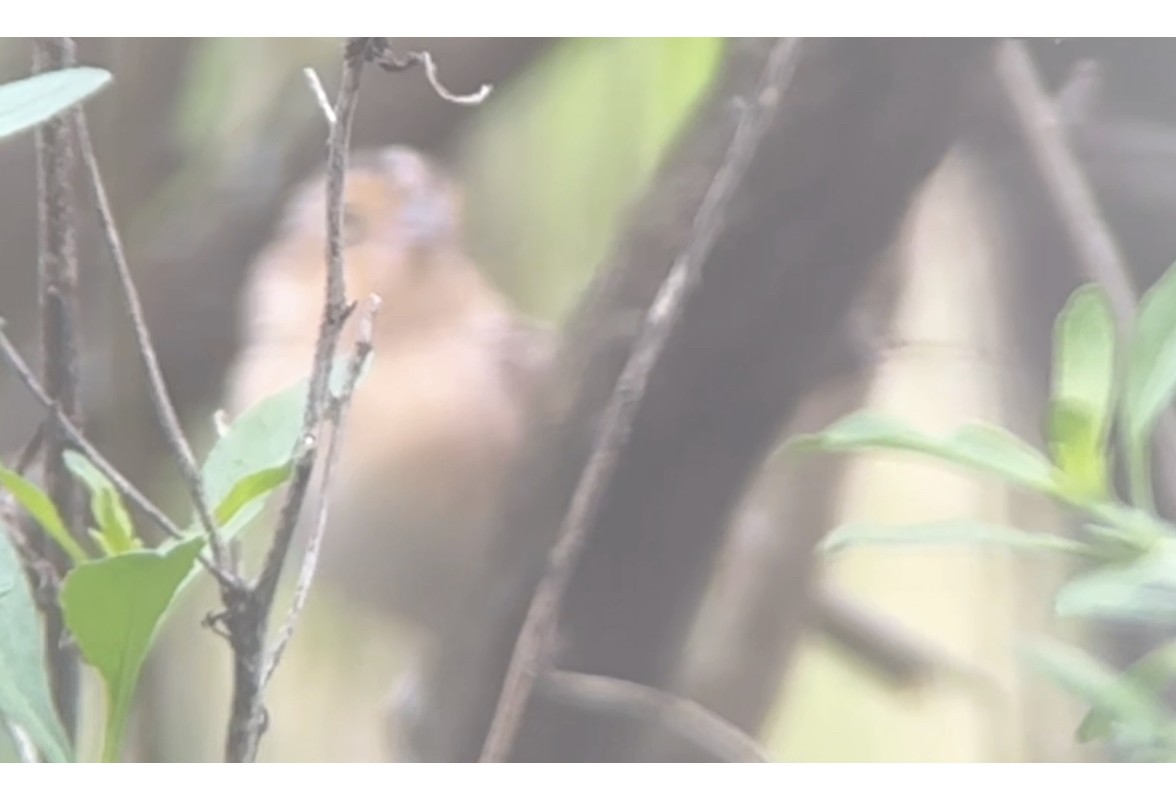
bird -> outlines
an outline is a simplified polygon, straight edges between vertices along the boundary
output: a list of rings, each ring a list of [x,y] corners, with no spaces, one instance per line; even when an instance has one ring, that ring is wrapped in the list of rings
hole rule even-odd
[[[502,482],[522,444],[538,386],[553,353],[553,334],[540,323],[522,315],[465,250],[462,191],[454,178],[434,160],[411,148],[394,145],[355,153],[344,178],[343,265],[349,301],[376,294],[382,303],[372,328],[373,356],[351,402],[331,496],[331,514],[315,580],[367,609],[392,618],[426,638],[436,636],[461,610],[463,588],[486,558],[492,517],[502,495]],[[264,398],[309,376],[326,281],[326,176],[320,171],[293,190],[273,237],[247,270],[240,301],[241,345],[227,377],[226,412],[237,415]],[[351,321],[339,349],[348,350],[356,335]]]

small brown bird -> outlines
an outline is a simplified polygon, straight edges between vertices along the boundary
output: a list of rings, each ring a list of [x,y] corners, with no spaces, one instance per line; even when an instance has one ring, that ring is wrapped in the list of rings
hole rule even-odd
[[[462,250],[461,196],[453,181],[423,156],[400,146],[354,155],[345,184],[345,270],[348,298],[361,300],[373,292],[383,300],[373,333],[374,352],[369,371],[354,395],[332,496],[332,517],[320,560],[320,581],[361,603],[432,633],[459,607],[456,584],[466,580],[484,558],[488,519],[496,505],[501,479],[519,447],[534,385],[546,367],[551,336],[522,319]],[[229,378],[229,410],[235,414],[280,389],[307,376],[313,356],[325,281],[325,177],[317,176],[295,191],[277,236],[250,269],[242,306],[243,345]],[[354,330],[343,339],[341,350],[350,350]]]

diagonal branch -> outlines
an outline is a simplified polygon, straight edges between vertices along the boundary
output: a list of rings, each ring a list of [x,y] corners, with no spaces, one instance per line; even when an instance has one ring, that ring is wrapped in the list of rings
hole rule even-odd
[[[723,225],[728,204],[746,171],[779,103],[781,88],[786,84],[796,62],[801,43],[794,38],[777,42],[768,60],[754,100],[745,107],[724,164],[717,173],[696,216],[691,237],[650,307],[644,328],[607,407],[599,438],[574,494],[546,573],[539,585],[518,638],[496,711],[480,758],[485,762],[502,762],[508,757],[537,679],[550,664],[553,632],[561,603],[604,492],[621,455],[651,372],[673,331]]]
[[[229,576],[226,554],[217,529],[217,524],[208,502],[198,464],[182,428],[164,380],[139,297],[116,225],[97,161],[84,114],[79,111],[75,116],[80,151],[87,170],[93,199],[97,208],[99,224],[115,267],[118,280],[133,326],[137,348],[148,375],[151,399],[162,428],[176,460],[202,526],[208,535],[213,561],[223,576]]]

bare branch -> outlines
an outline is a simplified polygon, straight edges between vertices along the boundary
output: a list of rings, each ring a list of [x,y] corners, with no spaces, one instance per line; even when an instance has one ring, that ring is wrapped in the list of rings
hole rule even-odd
[[[79,346],[79,316],[77,304],[77,271],[73,188],[74,144],[66,118],[60,116],[38,127],[35,133],[38,181],[39,275],[43,381],[50,399],[60,406],[60,414],[52,418],[43,463],[45,487],[72,535],[81,536],[81,505],[77,484],[66,468],[61,454],[64,447],[63,418],[81,425]],[[60,642],[66,631],[59,606],[51,603],[46,610],[46,641],[54,700],[66,731],[72,737],[76,732],[78,685],[77,656]],[[74,42],[68,38],[42,38],[34,42],[34,72],[68,68],[76,63]],[[54,542],[38,533],[36,543],[38,555],[52,564],[58,576],[63,575],[69,563]]]
[[[695,702],[664,691],[611,677],[552,669],[541,676],[539,683],[544,695],[577,706],[631,716],[676,732],[691,743],[708,751],[721,761],[741,763],[769,761],[766,752],[755,740],[730,723]]]
[[[347,411],[363,368],[372,351],[372,337],[374,318],[380,307],[380,298],[373,294],[369,298],[365,312],[360,318],[360,331],[343,390],[336,401],[333,413],[331,437],[328,447],[320,490],[321,495],[315,525],[307,545],[290,609],[267,660],[262,686],[267,685],[278,665],[308,599],[329,517],[330,493],[334,470],[341,447]]]
[[[303,74],[313,95],[329,126],[334,128],[337,118],[335,112],[331,105],[321,81],[316,71],[310,67],[303,68]]]
[[[41,386],[31,368],[17,350],[3,328],[3,322],[0,318],[0,353],[32,395],[56,420],[68,441],[81,450],[86,456],[114,485],[124,497],[153,520],[162,531],[174,538],[184,537],[181,529],[122,475],[85,437],[81,430],[65,417],[58,406]]]
[[[294,471],[282,506],[272,543],[255,586],[246,595],[225,594],[228,626],[234,653],[233,699],[226,742],[226,761],[247,762],[255,760],[261,736],[265,728],[263,692],[268,670],[265,648],[268,625],[276,591],[310,481],[316,457],[320,425],[329,408],[329,380],[338,340],[350,311],[346,298],[342,251],[343,196],[351,132],[363,65],[371,56],[372,39],[358,37],[347,41],[341,83],[334,110],[336,121],[331,127],[328,145],[327,186],[327,274],[323,308],[300,437],[295,453]]]
[[[151,398],[165,436],[174,454],[199,519],[208,537],[213,561],[222,574],[227,576],[226,557],[212,512],[208,502],[198,464],[182,428],[166,386],[138,295],[113,216],[93,147],[84,113],[79,111],[74,115],[81,155],[86,167],[101,229],[107,244],[134,329],[137,350],[147,371]]]
[[[506,761],[522,722],[537,676],[549,666],[553,633],[559,609],[603,494],[627,441],[632,422],[651,373],[701,273],[701,269],[724,224],[729,200],[745,175],[757,147],[780,102],[779,87],[786,83],[796,64],[801,42],[796,39],[783,39],[774,46],[755,95],[745,107],[723,165],[712,182],[693,222],[691,237],[653,301],[634,351],[626,364],[607,407],[598,439],[575,491],[545,573],[528,610],[514,650],[497,707],[479,760],[486,762]]]
[[[453,104],[466,105],[477,105],[482,103],[492,91],[491,84],[482,84],[477,91],[467,94],[457,94],[451,91],[441,83],[434,60],[428,51],[410,51],[401,57],[394,54],[387,38],[372,39],[373,61],[387,71],[405,71],[417,65],[423,66],[429,83],[440,98]]]
[[[1087,277],[1100,283],[1105,289],[1120,323],[1127,323],[1134,318],[1138,296],[1122,253],[1108,224],[1101,213],[1094,192],[1074,155],[1056,105],[1046,92],[1023,41],[1010,40],[1000,43],[995,54],[995,69],[1013,118],[1043,185],[1061,219]],[[1176,482],[1176,415],[1169,407],[1161,416],[1157,427],[1160,438],[1157,450],[1165,481]],[[1073,95],[1062,103],[1062,114],[1073,116],[1075,100]],[[1150,483],[1142,483],[1147,492],[1141,495],[1146,502],[1151,502]],[[1076,87],[1071,93],[1082,93]],[[1081,88],[1088,94],[1092,88]]]

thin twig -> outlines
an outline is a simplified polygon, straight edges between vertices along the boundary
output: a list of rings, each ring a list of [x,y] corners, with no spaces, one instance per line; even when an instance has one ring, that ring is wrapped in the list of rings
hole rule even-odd
[[[44,444],[47,427],[47,420],[42,420],[38,425],[33,435],[22,450],[14,467],[15,472],[22,475],[32,465]]]
[[[321,424],[328,408],[330,375],[339,337],[348,315],[342,253],[343,196],[351,132],[363,65],[371,56],[372,39],[358,38],[347,41],[341,83],[334,110],[336,121],[331,127],[328,144],[327,186],[327,274],[323,308],[300,437],[295,452],[294,472],[281,508],[273,540],[255,586],[242,597],[226,594],[228,628],[234,653],[233,699],[226,741],[226,760],[233,762],[255,761],[266,719],[262,695],[267,674],[266,635],[278,583],[290,547],[314,466]]]
[[[316,71],[310,67],[303,68],[303,74],[313,95],[329,126],[334,127],[337,118],[334,110],[331,105],[321,81]]]
[[[66,118],[59,116],[38,127],[35,133],[38,183],[39,273],[43,384],[50,398],[60,406],[60,416],[52,418],[43,464],[45,488],[72,535],[81,537],[82,505],[77,484],[61,458],[65,442],[60,418],[67,418],[76,425],[81,425],[79,346],[79,315],[77,301],[77,271],[73,189],[74,143]],[[59,608],[53,603],[46,612],[46,641],[54,699],[68,735],[76,734],[78,675],[77,655],[60,643],[66,629]],[[34,41],[34,72],[68,68],[76,63],[74,42],[68,38],[44,38]],[[36,544],[42,558],[51,562],[59,576],[64,574],[68,561],[54,542],[38,533]]]
[[[329,516],[330,490],[345,428],[346,417],[358,380],[371,353],[374,318],[379,309],[380,299],[373,293],[360,320],[360,330],[345,384],[335,403],[331,418],[332,428],[320,490],[321,494],[315,524],[308,542],[295,588],[292,604],[267,660],[262,686],[267,685],[278,665],[304,609],[314,577]]]
[[[417,65],[423,66],[429,83],[438,96],[448,102],[461,105],[479,105],[489,96],[493,88],[490,84],[482,84],[477,91],[467,94],[457,94],[451,91],[441,83],[434,60],[428,51],[411,51],[402,56],[395,55],[387,39],[373,39],[373,61],[383,69],[396,72],[405,71]]]
[[[549,666],[553,633],[559,608],[613,473],[628,440],[630,429],[651,373],[673,331],[725,221],[728,203],[744,176],[780,102],[780,92],[794,70],[801,44],[797,39],[783,39],[774,46],[753,99],[745,105],[725,159],[709,187],[693,223],[691,237],[653,301],[640,336],[620,376],[603,418],[600,434],[575,491],[548,564],[519,633],[494,716],[479,760],[486,762],[504,762],[511,751],[537,678]]]
[[[1130,323],[1136,315],[1137,294],[1127,264],[1110,228],[1099,208],[1095,194],[1074,154],[1056,104],[1046,92],[1024,43],[1012,40],[1000,43],[996,51],[995,69],[1015,121],[1040,178],[1064,225],[1087,277],[1100,283],[1106,290],[1114,311],[1122,325]],[[1165,481],[1176,482],[1176,416],[1170,408],[1161,413],[1157,428],[1159,460]],[[1151,483],[1144,483],[1149,493]]]
[[[539,684],[545,696],[560,700],[571,705],[607,712],[616,712],[667,728],[698,747],[707,750],[723,762],[744,763],[769,761],[766,752],[754,739],[724,719],[693,701],[661,690],[606,676],[558,670],[551,670],[542,675]]]
[[[81,430],[62,414],[59,406],[47,393],[28,364],[17,350],[4,330],[2,318],[0,321],[0,353],[35,399],[55,418],[68,441],[81,450],[92,463],[109,479],[122,495],[154,521],[162,531],[174,538],[182,538],[183,534],[179,527],[125,478],[85,437]]]
[[[199,519],[208,537],[213,560],[223,577],[229,577],[224,549],[219,535],[217,523],[210,508],[198,464],[183,430],[166,386],[118,230],[115,222],[83,112],[79,111],[74,116],[81,156],[88,173],[92,196],[97,209],[99,223],[113,262],[134,330],[137,350],[148,374],[150,396],[165,436],[174,454]]]

